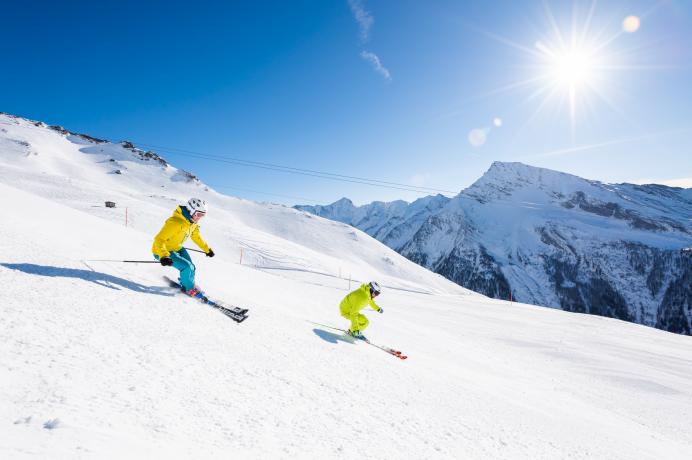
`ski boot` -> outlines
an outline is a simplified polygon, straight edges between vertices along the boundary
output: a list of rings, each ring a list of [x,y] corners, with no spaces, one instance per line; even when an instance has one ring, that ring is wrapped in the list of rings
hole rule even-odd
[[[348,330],[347,331],[347,335],[359,340],[363,340],[365,341],[367,340],[365,336],[359,330],[351,331],[350,329]]]
[[[208,301],[208,299],[204,294],[204,293],[198,286],[194,286],[193,288],[187,291],[183,291],[186,292],[184,293],[190,296],[198,299],[205,303],[209,302]]]

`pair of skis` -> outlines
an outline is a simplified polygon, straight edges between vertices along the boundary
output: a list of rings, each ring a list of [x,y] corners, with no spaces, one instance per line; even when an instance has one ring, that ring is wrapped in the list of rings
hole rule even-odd
[[[364,342],[383,351],[400,359],[404,360],[408,358],[408,356],[403,354],[402,351],[397,350],[390,347],[377,344],[372,342],[368,338],[359,339],[349,335],[347,330],[331,326],[310,321],[313,324],[323,327],[342,332],[346,336],[355,339],[355,340]]]
[[[247,314],[249,310],[245,308],[241,308],[236,306],[228,305],[222,302],[216,300],[212,300],[205,296],[200,297],[191,297],[219,311],[236,322],[239,323],[243,322],[249,316]],[[185,291],[180,284],[168,277],[164,276],[165,279],[171,287],[183,292]]]
[[[247,317],[248,309],[229,305],[219,301],[212,300],[205,296],[193,298],[211,307],[218,310],[222,313],[238,323],[243,322]],[[342,332],[345,336],[362,341],[391,355],[403,360],[409,358],[402,351],[386,346],[374,343],[366,338],[359,339],[349,335],[347,330],[310,321],[312,324]],[[164,278],[172,288],[184,292],[184,290],[179,283],[169,278],[164,276]]]

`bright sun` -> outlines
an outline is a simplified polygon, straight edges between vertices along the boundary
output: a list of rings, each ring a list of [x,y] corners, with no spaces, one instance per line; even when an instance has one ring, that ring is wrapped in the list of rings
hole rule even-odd
[[[533,35],[541,38],[529,46],[487,31],[480,31],[491,38],[520,51],[529,58],[524,65],[525,72],[517,72],[519,78],[489,92],[488,95],[520,89],[529,89],[525,102],[537,103],[533,112],[526,118],[527,125],[537,117],[550,111],[552,119],[557,112],[567,111],[573,141],[576,136],[577,119],[589,120],[603,106],[623,116],[628,116],[617,104],[617,98],[620,92],[616,80],[624,70],[647,68],[641,65],[635,66],[629,63],[638,48],[631,48],[625,51],[615,41],[624,34],[636,32],[640,26],[640,17],[629,16],[623,20],[621,28],[612,29],[613,19],[607,17],[599,18],[596,14],[596,0],[592,0],[589,9],[580,9],[574,1],[571,17],[567,14],[555,18],[548,3],[544,0],[545,24]]]
[[[572,88],[574,88],[591,83],[594,71],[594,62],[584,50],[574,49],[561,54],[555,55],[552,64],[552,75],[558,84]]]
[[[574,130],[577,113],[577,106],[586,104],[586,99],[596,94],[602,97],[602,93],[599,89],[603,82],[603,59],[600,51],[603,46],[599,43],[591,44],[574,36],[570,37],[558,32],[557,39],[547,42],[536,42],[534,56],[539,59],[538,72],[536,80],[546,96],[546,101],[554,96],[561,100],[566,102],[569,112],[572,130]]]
[[[540,54],[543,72],[542,78],[556,86],[574,91],[582,87],[593,86],[599,66],[596,53],[575,43],[569,47],[537,42],[535,45]]]

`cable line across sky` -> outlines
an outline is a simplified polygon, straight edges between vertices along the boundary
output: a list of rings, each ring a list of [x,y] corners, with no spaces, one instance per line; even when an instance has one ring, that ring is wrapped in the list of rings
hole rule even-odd
[[[459,193],[454,191],[399,183],[339,174],[302,168],[298,168],[269,163],[248,160],[187,150],[156,145],[132,141],[136,144],[155,149],[170,155],[189,156],[195,158],[223,162],[245,166],[303,175],[327,179],[361,184],[408,191],[428,193],[433,192],[452,194]]]

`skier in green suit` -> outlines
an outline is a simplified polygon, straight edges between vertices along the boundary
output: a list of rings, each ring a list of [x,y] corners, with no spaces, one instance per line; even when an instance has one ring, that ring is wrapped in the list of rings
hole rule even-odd
[[[373,282],[363,284],[357,289],[346,296],[342,301],[340,305],[340,315],[352,322],[347,334],[357,339],[366,340],[362,333],[369,323],[369,320],[359,311],[369,305],[378,312],[383,314],[383,309],[374,302],[374,298],[378,296],[381,292],[381,288],[377,282]]]

